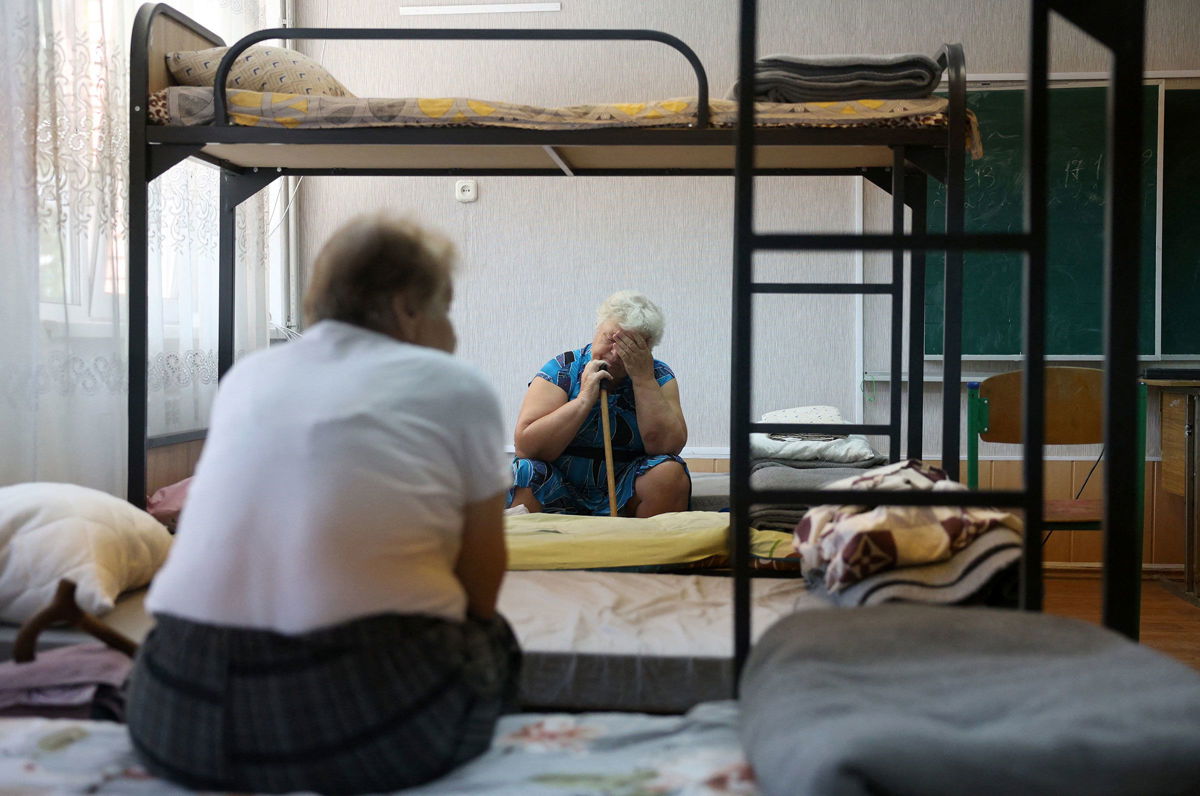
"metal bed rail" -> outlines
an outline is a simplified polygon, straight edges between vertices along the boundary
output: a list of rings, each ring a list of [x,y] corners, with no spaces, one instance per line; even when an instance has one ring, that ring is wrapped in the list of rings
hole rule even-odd
[[[754,91],[743,91],[739,97],[735,176],[731,422],[731,523],[734,577],[734,690],[750,647],[749,534],[748,514],[751,503],[810,502],[870,505],[996,505],[1024,509],[1026,523],[1021,570],[1021,608],[1040,611],[1042,604],[1041,540],[1043,483],[1048,121],[1049,12],[1057,11],[1107,47],[1113,55],[1108,115],[1105,274],[1106,440],[1110,456],[1105,482],[1103,623],[1135,640],[1138,636],[1141,547],[1135,468],[1138,431],[1127,419],[1136,416],[1137,306],[1126,299],[1138,291],[1140,209],[1138,204],[1144,2],[1092,5],[1082,0],[1030,0],[1029,90],[1026,95],[1026,230],[1017,234],[967,234],[964,229],[965,79],[961,48],[947,44],[938,57],[950,76],[950,114],[945,166],[947,191],[946,234],[925,234],[923,179],[903,174],[904,152],[898,147],[892,171],[893,231],[891,235],[815,234],[757,234],[754,229]],[[945,250],[943,434],[943,466],[953,479],[959,471],[963,252],[969,250],[1015,251],[1024,253],[1023,295],[1024,375],[1024,486],[1021,490],[949,493],[750,489],[749,435],[753,432],[829,429],[814,424],[757,424],[750,421],[753,295],[763,292],[834,292],[820,285],[795,285],[786,290],[753,282],[753,255],[758,250],[869,250],[893,250],[893,282],[883,287],[860,285],[860,292],[893,293],[890,424],[853,427],[870,432],[889,428],[891,459],[899,447],[900,295],[904,251],[912,251],[909,330],[909,456],[919,456],[923,351],[924,250]],[[757,33],[757,0],[740,0],[738,85],[753,86]],[[912,234],[902,235],[903,205],[907,196],[921,197],[919,214],[913,201]]]
[[[730,146],[736,131],[711,127],[707,76],[695,53],[677,38],[657,31],[635,30],[482,30],[404,30],[297,28],[264,30],[248,35],[230,47],[219,66],[215,100],[217,123],[193,128],[147,127],[151,67],[149,59],[156,27],[166,19],[173,33],[213,47],[225,44],[222,39],[164,3],[143,5],[134,23],[131,47],[129,318],[128,498],[137,505],[144,503],[147,449],[165,441],[147,438],[146,426],[148,344],[147,243],[147,184],[186,158],[196,156],[220,167],[218,353],[218,375],[224,374],[233,363],[235,214],[238,205],[281,176],[338,175],[444,176],[457,174],[521,176],[732,176],[731,168],[581,168],[554,158],[557,165],[546,168],[314,168],[233,164],[204,149],[209,144],[345,144],[533,145],[550,151],[559,146],[599,146],[628,144]],[[521,39],[562,40],[646,40],[664,43],[682,53],[694,69],[700,98],[697,126],[686,130],[615,129],[556,132],[507,129],[436,128],[278,130],[228,125],[226,81],[233,60],[252,43],[273,38],[464,39],[504,39],[514,36]],[[946,163],[938,151],[945,139],[942,131],[870,128],[849,131],[806,128],[762,130],[759,137],[763,146],[811,146],[840,145],[900,147],[908,156],[903,180],[898,182],[891,166],[763,168],[759,175],[859,175],[888,191],[904,185],[915,217],[923,218],[925,179],[917,170],[945,179]],[[873,242],[879,249],[891,248],[897,243],[887,235]],[[897,300],[898,280],[878,289]],[[896,454],[899,426],[896,422],[887,430]],[[920,430],[920,415],[910,409],[910,429]],[[762,292],[792,292],[791,286],[763,286]],[[946,53],[952,76],[957,73],[952,53]],[[900,245],[922,244],[919,233]]]
[[[229,126],[227,115],[227,79],[234,62],[241,53],[256,42],[277,39],[349,40],[401,40],[540,41],[650,41],[662,43],[681,53],[692,67],[697,83],[697,128],[708,129],[710,118],[708,78],[702,64],[693,50],[677,37],[659,31],[642,29],[460,29],[297,28],[273,28],[250,33],[229,46],[218,67],[215,78],[214,107],[216,126]]]

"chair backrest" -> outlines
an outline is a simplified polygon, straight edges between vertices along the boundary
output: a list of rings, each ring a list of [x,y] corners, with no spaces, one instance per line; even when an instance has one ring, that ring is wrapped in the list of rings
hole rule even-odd
[[[1045,444],[1097,444],[1103,442],[1103,370],[1074,367],[1046,367],[1045,372]],[[981,383],[979,394],[988,403],[988,429],[980,433],[980,438],[989,442],[1020,443],[1022,438],[1022,371],[1014,371],[990,377]]]

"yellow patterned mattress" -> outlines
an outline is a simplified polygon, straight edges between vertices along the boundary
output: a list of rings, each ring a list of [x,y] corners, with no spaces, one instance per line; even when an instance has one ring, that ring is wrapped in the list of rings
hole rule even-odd
[[[697,99],[685,97],[646,102],[581,105],[550,108],[467,98],[359,98],[229,90],[228,99],[231,119],[236,125],[294,129],[324,129],[378,127],[496,127],[554,131],[612,128],[680,128],[693,126],[697,115]],[[758,127],[868,127],[945,128],[947,99],[931,97],[920,99],[863,99],[839,102],[756,103],[756,121]],[[150,100],[150,122],[163,125],[192,126],[210,124],[214,117],[212,88],[174,86],[155,93]],[[731,100],[710,99],[712,127],[729,128],[736,126],[737,104]],[[968,112],[967,148],[976,159],[983,154],[975,115]]]

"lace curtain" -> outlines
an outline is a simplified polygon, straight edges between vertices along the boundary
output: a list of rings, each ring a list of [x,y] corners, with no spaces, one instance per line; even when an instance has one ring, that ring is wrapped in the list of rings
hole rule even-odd
[[[127,346],[128,48],[137,3],[132,0],[4,0],[0,5],[0,37],[6,69],[0,81],[0,184],[5,205],[0,220],[0,402],[0,484],[34,480],[68,481],[123,495],[126,457]],[[218,172],[205,164],[185,163],[153,183],[150,194],[150,434],[155,435],[204,427],[215,390]],[[266,199],[248,201],[238,215],[238,325],[235,346],[239,353],[266,345]],[[263,0],[183,0],[172,5],[230,41],[264,25]]]

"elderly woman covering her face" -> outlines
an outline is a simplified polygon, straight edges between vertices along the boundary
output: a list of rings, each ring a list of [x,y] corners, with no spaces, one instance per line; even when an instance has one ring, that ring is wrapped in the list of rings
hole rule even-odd
[[[598,309],[594,341],[582,348],[565,352],[546,363],[531,382],[519,414],[515,436],[514,486],[509,493],[509,505],[521,504],[531,511],[605,515],[609,514],[599,398],[601,386],[608,390],[618,508],[622,516],[647,517],[666,512],[687,510],[691,484],[686,465],[679,455],[688,437],[674,372],[650,353],[663,336],[664,320],[661,310],[640,292],[622,291],[611,295]]]
[[[304,303],[310,326],[301,339],[242,358],[220,384],[203,452],[170,556],[149,591],[147,606],[158,622],[140,650],[131,682],[127,720],[134,747],[150,772],[190,788],[219,791],[355,793],[393,791],[431,780],[488,749],[497,717],[515,693],[520,651],[506,622],[494,609],[506,562],[501,508],[510,478],[498,396],[474,368],[453,356],[456,338],[448,313],[452,292],[449,243],[393,217],[360,216],[336,232],[317,257]]]

